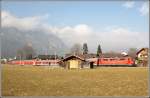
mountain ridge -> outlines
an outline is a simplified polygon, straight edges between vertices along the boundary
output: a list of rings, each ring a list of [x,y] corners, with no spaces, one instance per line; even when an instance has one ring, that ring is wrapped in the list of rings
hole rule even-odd
[[[20,30],[14,27],[2,27],[1,30],[1,56],[2,58],[15,57],[18,49],[23,47],[26,44],[30,43],[35,51],[37,55],[40,54],[54,54],[55,52],[60,55],[64,55],[65,51],[66,51],[67,47],[63,41],[56,35],[55,35],[52,33],[43,32],[42,30],[30,30],[26,31]]]

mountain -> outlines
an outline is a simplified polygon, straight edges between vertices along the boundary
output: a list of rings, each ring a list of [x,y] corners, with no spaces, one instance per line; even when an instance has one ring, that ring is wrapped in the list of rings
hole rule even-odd
[[[61,39],[55,35],[51,33],[43,32],[43,30],[33,30],[35,31],[30,30],[26,31],[20,30],[16,28],[12,27],[5,27],[1,28],[1,57],[5,57],[6,58],[11,57],[15,57],[18,50],[18,49],[22,48],[25,44],[29,44],[30,43],[35,51],[37,55],[40,54],[54,54],[55,52],[59,55],[63,55],[67,49],[67,47]]]

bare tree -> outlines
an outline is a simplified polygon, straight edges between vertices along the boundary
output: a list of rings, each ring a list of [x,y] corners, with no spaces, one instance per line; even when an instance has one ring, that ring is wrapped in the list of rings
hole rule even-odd
[[[32,59],[35,54],[35,50],[33,48],[31,44],[27,44],[25,45],[20,49],[18,49],[17,53],[17,57],[20,59]]]
[[[136,56],[137,50],[136,48],[130,48],[128,51],[128,55],[132,57],[133,58],[137,57]]]
[[[71,54],[76,54],[74,55],[82,54],[82,49],[80,44],[78,43],[77,43],[73,45],[70,50]]]

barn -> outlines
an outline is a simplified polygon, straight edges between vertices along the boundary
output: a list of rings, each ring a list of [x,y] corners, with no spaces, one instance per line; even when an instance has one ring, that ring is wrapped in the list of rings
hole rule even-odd
[[[65,68],[70,69],[80,68],[78,69],[82,68],[93,68],[93,62],[87,61],[82,57],[75,55],[71,55],[67,57],[62,60],[62,64]]]

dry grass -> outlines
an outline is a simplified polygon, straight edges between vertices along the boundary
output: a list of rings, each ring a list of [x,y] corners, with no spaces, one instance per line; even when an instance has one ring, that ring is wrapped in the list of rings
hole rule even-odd
[[[60,69],[51,69],[47,67],[41,67],[17,66],[3,65],[2,72],[2,95],[5,96],[148,96],[148,69],[146,68],[127,68],[129,67],[121,68],[107,68],[87,69],[83,69],[79,70],[79,69],[74,70]]]

